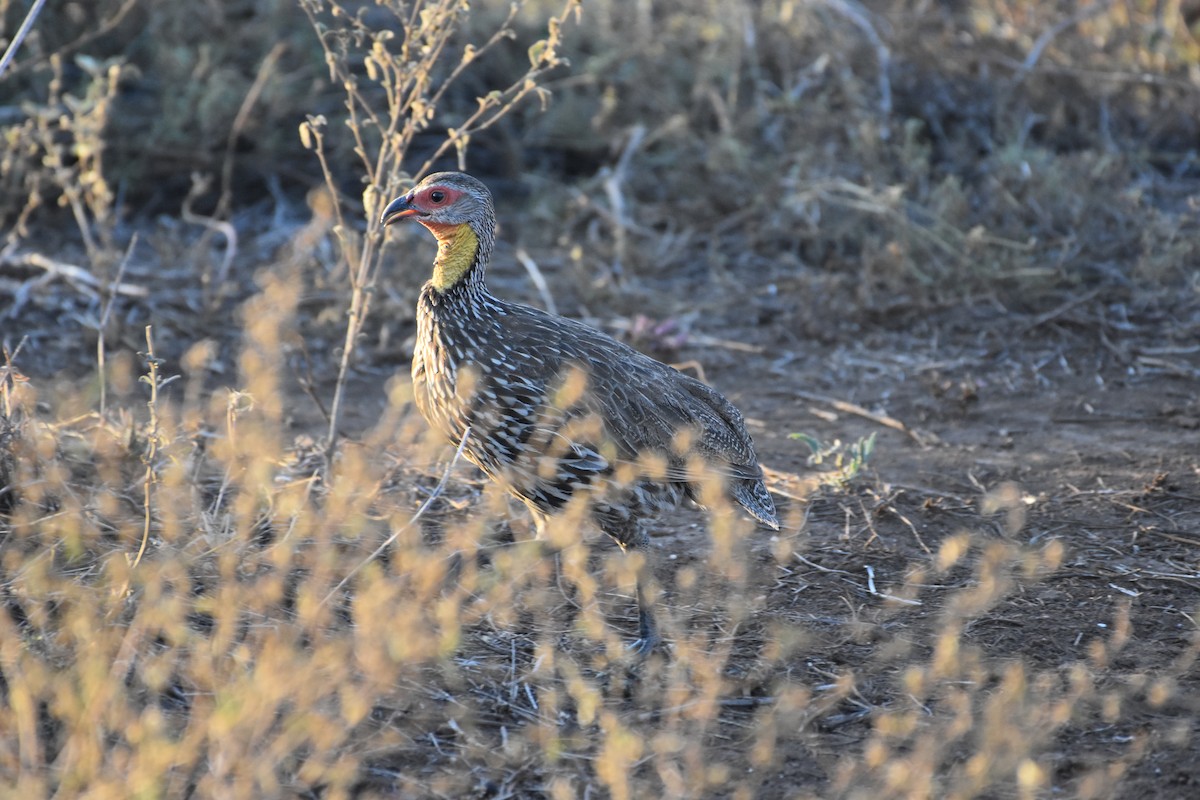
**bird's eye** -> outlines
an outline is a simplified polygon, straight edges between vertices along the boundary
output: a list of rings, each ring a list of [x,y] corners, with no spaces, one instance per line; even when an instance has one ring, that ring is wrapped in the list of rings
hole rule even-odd
[[[445,201],[446,197],[445,191],[435,190],[429,193],[429,197],[430,201],[435,204],[439,204]]]

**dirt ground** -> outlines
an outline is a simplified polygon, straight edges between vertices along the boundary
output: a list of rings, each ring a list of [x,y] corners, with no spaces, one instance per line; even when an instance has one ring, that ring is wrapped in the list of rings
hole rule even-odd
[[[895,648],[910,658],[927,658],[947,603],[966,577],[953,571],[934,577],[923,568],[948,538],[969,530],[992,542],[1037,548],[1054,540],[1064,547],[1060,568],[1034,576],[1015,574],[1004,596],[962,625],[963,644],[992,666],[1020,657],[1030,670],[1060,675],[1127,624],[1126,640],[1102,659],[1096,678],[1105,691],[1124,689],[1120,719],[1064,726],[1047,744],[1054,785],[1070,795],[1087,772],[1119,763],[1117,797],[1186,797],[1198,790],[1195,610],[1200,599],[1196,568],[1200,535],[1200,425],[1195,310],[1186,323],[1162,310],[1131,315],[1121,307],[1092,301],[1032,317],[1008,314],[991,304],[953,309],[934,317],[829,343],[793,345],[783,326],[765,332],[762,356],[710,372],[710,380],[727,387],[754,386],[735,398],[762,427],[755,429],[765,463],[783,472],[805,474],[803,459],[784,432],[799,428],[825,438],[852,438],[879,430],[872,477],[846,495],[818,495],[809,501],[798,547],[807,558],[769,588],[761,614],[810,627],[815,640],[804,661],[813,678],[866,662],[859,714],[847,710],[827,729],[805,741],[829,780],[842,753],[867,737],[872,711],[897,704],[890,675],[901,667],[879,655]],[[868,592],[868,567],[877,583],[903,584],[916,570],[925,575],[918,606],[894,608]],[[904,424],[901,432],[812,399],[810,394],[847,400]],[[787,796],[786,785],[812,781],[812,764],[764,783],[762,797]],[[1146,683],[1167,674],[1178,682],[1169,700],[1149,700]]]

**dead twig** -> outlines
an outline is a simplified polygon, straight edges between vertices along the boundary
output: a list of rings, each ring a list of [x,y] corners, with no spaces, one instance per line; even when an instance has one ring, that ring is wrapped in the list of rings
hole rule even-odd
[[[114,14],[73,41],[55,48],[53,56],[64,59],[87,44],[107,34],[119,25],[140,0],[127,0],[124,4],[117,9]],[[38,67],[46,63],[51,56],[47,56],[43,59],[23,62],[12,68],[12,75],[18,74],[25,70]],[[27,18],[27,23],[32,24],[32,19],[43,4],[45,0],[36,0]],[[9,48],[13,56],[23,37],[19,31]],[[8,65],[7,61],[0,69],[0,76]],[[11,58],[6,51],[5,57],[9,62]]]
[[[217,286],[221,283],[227,275],[238,250],[238,235],[235,227],[229,222],[213,217],[197,214],[192,209],[192,204],[195,198],[205,193],[211,181],[209,177],[193,173],[192,187],[185,199],[181,211],[181,218],[187,223],[200,225],[223,236],[226,244],[222,261],[217,270]]]
[[[1059,34],[1072,27],[1104,12],[1112,5],[1112,0],[1102,0],[1094,5],[1086,5],[1070,16],[1063,19],[1046,30],[1037,38],[1015,76],[1014,84],[1020,85],[1037,64],[1046,48]]]
[[[737,698],[724,698],[719,701],[720,706],[726,708],[750,708],[762,706],[772,705],[777,702],[777,698],[773,697],[739,697]]]
[[[958,503],[965,508],[969,508],[973,505],[972,501],[964,497],[944,491],[939,489],[911,484],[904,484],[889,481],[887,485],[889,489],[897,489],[928,497],[949,499]]]
[[[903,514],[896,509],[895,506],[889,503],[884,508],[895,515],[908,526],[918,544],[927,555],[932,555],[932,552],[922,539],[915,525]]]
[[[1070,299],[1051,310],[1040,315],[1017,331],[1017,336],[1023,336],[1041,326],[1057,319],[1070,310],[1080,305],[1087,303],[1099,295],[1103,287],[1098,287]]]
[[[252,84],[248,90],[229,130],[221,173],[221,194],[218,203],[218,209],[214,216],[223,217],[228,213],[232,200],[232,181],[234,157],[237,140],[245,126],[252,110],[262,92],[278,61],[286,49],[286,44],[278,41],[261,62]],[[220,286],[226,276],[219,273],[216,286]]]
[[[537,264],[523,247],[518,247],[515,252],[515,256],[525,269],[534,285],[538,291],[546,310],[551,314],[558,315],[557,307],[551,294],[547,283]]]
[[[39,15],[46,0],[35,0],[17,32],[9,44],[0,60],[0,77],[4,74]]]
[[[146,438],[147,449],[142,459],[146,469],[144,480],[143,529],[139,550],[131,565],[131,570],[136,569],[142,559],[147,547],[153,516],[153,493],[156,482],[155,462],[160,442],[158,411],[158,392],[160,384],[158,369],[159,363],[154,351],[154,345],[152,335],[152,326],[148,325],[145,329],[147,348],[146,354],[148,369],[146,379],[150,386],[150,397],[147,403],[150,415],[149,426]]]
[[[760,354],[766,351],[764,347],[734,340],[726,339],[688,331],[686,335],[687,343],[699,346],[710,347],[718,347],[738,352]],[[627,334],[634,328],[634,323],[627,319],[621,318],[614,318],[600,323],[605,327],[623,334]]]
[[[1153,527],[1148,527],[1139,531],[1138,533],[1151,534],[1194,547],[1200,548],[1200,539],[1173,534]]]
[[[129,297],[144,298],[150,294],[146,287],[117,280],[108,285],[85,268],[53,259],[38,253],[8,254],[0,259],[0,264],[39,269],[44,271],[43,275],[26,281],[16,290],[14,303],[6,315],[13,317],[25,303],[32,290],[58,279],[63,280],[88,297],[98,300],[104,291]]]
[[[1135,360],[1138,365],[1149,368],[1161,370],[1179,377],[1194,379],[1200,376],[1200,369],[1196,369],[1185,363],[1166,359],[1146,356],[1138,356]]]
[[[633,155],[640,147],[645,137],[646,127],[640,124],[634,126],[614,168],[610,170],[605,167],[603,186],[612,214],[616,261],[613,271],[618,275],[623,275],[628,248],[627,241],[627,231],[631,227],[627,215],[623,187]]]
[[[833,574],[853,575],[853,573],[843,570],[824,567],[809,560],[797,553],[793,553],[794,558],[806,565],[815,569],[821,572]]]
[[[927,447],[937,442],[937,437],[931,433],[919,432],[911,428],[901,421],[885,414],[876,414],[856,404],[841,400],[803,391],[794,391],[795,396],[809,401],[828,405],[839,411],[864,418],[883,426],[896,430],[906,434],[922,447]]]
[[[879,592],[876,588],[874,580],[874,568],[870,565],[864,565],[866,571],[868,582],[868,592],[874,596],[907,605],[919,606],[924,604],[919,600],[900,597],[889,593]]]
[[[880,137],[886,141],[890,135],[889,121],[892,110],[892,95],[889,76],[890,64],[890,51],[876,30],[866,9],[853,0],[823,0],[825,5],[851,22],[866,38],[875,52],[878,63],[877,86],[879,94],[880,112],[883,119],[880,128]]]
[[[62,278],[94,297],[99,290],[106,289],[114,293],[130,297],[145,298],[150,294],[146,287],[135,284],[116,281],[108,286],[85,268],[59,261],[37,253],[28,253],[10,256],[3,261],[9,265],[32,267],[44,270],[49,276]]]
[[[124,257],[118,266],[117,272],[109,287],[108,296],[104,304],[98,324],[97,355],[97,360],[99,383],[99,414],[103,419],[106,409],[107,380],[106,371],[106,328],[116,294],[114,287],[120,284],[123,275],[138,241],[138,235],[134,232]]]
[[[21,350],[28,340],[28,336],[23,336],[19,343],[11,351],[6,343],[0,343],[0,352],[3,356],[4,360],[3,366],[0,366],[0,398],[3,402],[3,407],[0,411],[6,419],[11,419],[13,415],[11,400],[17,383],[26,383],[29,379],[17,370],[14,363]]]

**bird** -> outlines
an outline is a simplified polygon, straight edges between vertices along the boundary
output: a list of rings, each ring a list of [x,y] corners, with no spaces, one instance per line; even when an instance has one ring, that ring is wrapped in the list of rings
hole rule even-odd
[[[497,222],[491,193],[483,182],[462,172],[441,172],[429,175],[385,207],[379,220],[382,228],[408,218],[422,224],[439,242],[430,279],[422,286],[417,304],[412,379],[414,402],[427,423],[459,448],[462,454],[529,509],[539,536],[575,497],[585,496],[591,521],[624,550],[644,553],[637,576],[638,637],[628,648],[644,657],[663,642],[645,586],[652,572],[648,531],[655,517],[689,500],[699,504],[702,488],[697,466],[720,476],[724,494],[766,527],[778,530],[779,520],[742,413],[717,390],[579,321],[493,296],[484,280],[496,240]]]

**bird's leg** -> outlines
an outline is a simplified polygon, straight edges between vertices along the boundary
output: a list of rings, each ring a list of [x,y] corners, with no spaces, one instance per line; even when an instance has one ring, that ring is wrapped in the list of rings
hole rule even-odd
[[[623,551],[633,550],[641,556],[641,562],[638,567],[636,577],[636,591],[639,625],[639,638],[629,645],[629,649],[640,658],[648,657],[662,642],[653,605],[647,596],[647,588],[654,576],[653,559],[655,551],[644,529],[639,525],[631,541],[621,543]]]
[[[571,536],[564,541],[561,530],[551,531],[552,525],[550,517],[531,505],[530,507],[531,515],[535,525],[535,532],[532,542],[537,547],[534,551],[544,558],[551,558],[558,563],[562,549],[578,540],[578,536]],[[560,529],[564,524],[562,518],[558,518],[556,522]]]
[[[648,601],[645,595],[645,581],[640,573],[644,571],[645,567],[639,569],[636,589],[637,595],[639,622],[639,638],[629,645],[630,651],[642,658],[649,656],[662,642],[658,629],[656,618],[652,604]]]
[[[535,546],[535,552],[539,553],[543,556],[556,554],[550,544],[548,532],[549,521],[547,516],[541,512],[535,507],[530,506],[530,509],[535,528],[533,539]]]
[[[571,601],[572,594],[563,583],[563,572],[561,556],[561,550],[551,543],[548,531],[549,523],[549,518],[539,510],[531,506],[530,508],[532,517],[535,524],[535,541],[540,557],[550,559],[553,571],[553,579],[555,586],[563,598]]]

